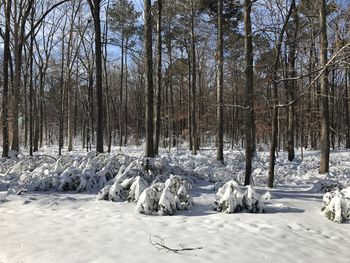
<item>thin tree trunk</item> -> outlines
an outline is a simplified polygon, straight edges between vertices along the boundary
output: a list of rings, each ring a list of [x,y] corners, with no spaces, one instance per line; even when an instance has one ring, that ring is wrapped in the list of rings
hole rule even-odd
[[[218,0],[218,26],[217,49],[217,105],[217,154],[216,159],[222,162],[224,161],[223,152],[223,124],[224,120],[223,111],[223,23],[222,19],[223,5],[223,0]]]
[[[119,101],[120,105],[119,120],[119,147],[122,147],[123,137],[123,99],[124,73],[124,33],[122,30],[121,55],[121,63],[120,82],[120,86]]]
[[[153,136],[154,127],[153,126],[153,98],[154,94],[153,87],[153,70],[152,47],[152,21],[151,4],[151,0],[144,0],[144,9],[145,7],[144,14],[145,18],[144,19],[145,23],[144,28],[144,42],[145,58],[146,66],[145,64],[146,86],[146,113],[145,120],[146,134],[145,157],[155,157],[154,151]]]
[[[329,110],[328,87],[328,69],[326,68],[320,81],[320,87],[322,96],[321,99],[321,127],[320,150],[321,150],[319,172],[320,174],[324,174],[329,172],[329,160],[330,152],[329,129]],[[319,15],[321,31],[320,32],[320,64],[322,68],[326,67],[327,61],[327,49],[328,45],[327,36],[326,8],[326,0],[320,0],[320,6]]]
[[[157,3],[158,10],[157,23],[157,93],[156,112],[155,131],[154,150],[154,154],[156,155],[158,154],[160,137],[161,123],[161,102],[162,74],[162,38],[161,34],[162,26],[161,28],[162,8],[162,0],[158,0]]]
[[[274,66],[272,70],[272,79],[273,83],[272,88],[272,103],[273,107],[272,116],[272,130],[270,150],[269,166],[268,187],[272,188],[274,183],[274,173],[276,156],[275,154],[277,146],[278,126],[278,89],[277,74],[279,63],[279,59],[281,51],[281,47],[285,30],[289,21],[289,19],[295,6],[295,0],[292,0],[289,11],[285,20],[277,41],[276,51],[274,61]]]
[[[348,84],[349,70],[350,69],[346,68],[345,73],[345,95],[344,106],[345,110],[346,128],[346,149],[350,149],[350,118],[348,96],[349,98]]]
[[[192,135],[191,133],[192,141],[192,154],[196,156],[198,148],[197,133],[196,110],[196,56],[196,51],[195,34],[194,27],[195,19],[194,0],[191,0],[191,63],[191,84],[192,100],[191,111]]]
[[[128,134],[128,50],[126,45],[125,56],[125,93],[124,112],[124,146],[127,146]]]
[[[299,26],[298,19],[298,12],[296,8],[294,14],[294,32],[289,54],[288,57],[288,68],[287,70],[288,74],[288,78],[294,79],[296,76],[295,68],[296,58],[297,39]],[[295,145],[294,141],[295,125],[294,117],[295,115],[295,107],[294,103],[288,107],[288,125],[287,138],[288,160],[293,161],[295,157],[295,149],[294,151]],[[286,83],[287,87],[287,97],[289,102],[293,101],[295,97],[295,91],[296,85],[295,80],[291,80]]]
[[[254,84],[253,61],[253,50],[252,35],[251,12],[252,4],[251,0],[245,0],[244,10],[245,9],[244,15],[245,35],[245,105],[247,108],[245,114],[245,132],[246,146],[245,161],[246,165],[245,170],[245,180],[244,184],[249,185],[251,180],[252,166],[252,161],[254,153],[254,139],[255,135],[253,127],[254,125],[254,105],[253,100]]]
[[[3,146],[2,157],[8,157],[9,147],[9,135],[8,126],[9,122],[8,117],[8,96],[9,76],[8,72],[9,72],[10,49],[10,28],[11,10],[12,0],[8,0],[6,4],[5,22],[6,28],[5,27],[4,41],[3,70],[3,89],[2,100],[3,98],[2,105],[2,128]]]

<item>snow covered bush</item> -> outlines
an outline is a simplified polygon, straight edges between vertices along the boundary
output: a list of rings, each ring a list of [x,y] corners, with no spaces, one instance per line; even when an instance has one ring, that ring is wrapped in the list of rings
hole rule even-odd
[[[231,180],[221,187],[218,191],[216,195],[216,200],[214,203],[214,209],[219,212],[234,213],[244,211],[254,213],[260,213],[265,211],[265,206],[263,201],[259,194],[256,193],[254,189],[250,186],[245,187],[241,187],[236,181]]]
[[[192,187],[191,183],[184,178],[179,176],[171,176],[165,183],[165,187],[160,198],[159,203],[159,211],[161,215],[173,215],[176,210],[183,210],[187,209],[192,206],[192,197],[188,193],[188,189]]]
[[[323,202],[321,210],[322,210],[324,216],[328,219],[332,221],[337,223],[341,223],[345,220],[349,219],[350,217],[350,189],[349,187],[341,191],[337,190],[330,191],[332,192],[327,192],[323,197]]]
[[[140,196],[136,209],[137,212],[149,215],[154,212],[158,212],[162,215],[172,215],[178,210],[183,210],[187,209],[192,206],[192,198],[188,191],[192,186],[191,182],[184,177],[178,176],[172,176],[163,183],[159,183],[155,184],[148,188],[144,190]]]
[[[154,184],[150,187],[145,189],[141,194],[137,203],[136,210],[138,212],[143,214],[150,215],[154,212],[158,211],[158,205],[160,197],[165,186],[165,184],[163,183],[157,183],[155,184]]]
[[[148,186],[148,184],[142,177],[138,176],[139,177],[136,177],[134,181],[131,185],[130,187],[130,191],[128,195],[128,201],[130,202],[134,201],[138,201],[141,194]]]
[[[319,192],[324,192],[324,193],[343,189],[343,185],[339,182],[334,180],[328,179],[324,179],[326,180],[318,180],[312,187],[308,189],[308,191],[316,193]]]

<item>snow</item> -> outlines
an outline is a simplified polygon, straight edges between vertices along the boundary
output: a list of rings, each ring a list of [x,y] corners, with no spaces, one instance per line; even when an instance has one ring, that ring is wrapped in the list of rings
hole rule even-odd
[[[298,262],[350,262],[350,224],[348,220],[339,225],[325,219],[321,210],[324,192],[309,189],[322,180],[333,180],[346,187],[349,181],[350,155],[347,151],[331,153],[331,172],[324,176],[317,175],[318,159],[318,152],[306,151],[304,160],[299,159],[290,165],[283,153],[279,154],[276,167],[277,187],[273,189],[265,188],[268,154],[260,151],[254,165],[255,170],[252,187],[245,188],[251,200],[256,200],[260,194],[264,201],[266,213],[241,213],[227,214],[214,211],[213,206],[218,189],[223,186],[223,181],[237,180],[237,184],[241,183],[239,175],[244,168],[241,154],[236,151],[225,151],[226,168],[215,161],[215,150],[201,150],[197,156],[193,156],[187,151],[161,152],[161,158],[150,164],[149,176],[155,179],[154,184],[142,191],[150,181],[141,181],[142,175],[135,171],[148,164],[137,162],[142,156],[142,149],[135,147],[128,147],[121,153],[116,150],[112,153],[113,159],[105,155],[96,160],[93,154],[87,156],[82,150],[65,154],[65,162],[53,172],[57,163],[52,159],[37,156],[32,158],[20,157],[16,165],[13,160],[0,159],[0,190],[11,190],[0,192],[0,262],[184,262]],[[68,164],[71,169],[66,181],[75,177],[73,171],[80,171],[79,178],[95,178],[97,174],[108,166],[113,168],[114,180],[103,172],[106,178],[105,184],[108,190],[103,194],[108,196],[110,192],[117,193],[119,188],[128,189],[134,202],[126,202],[96,201],[96,193],[89,191],[80,192],[75,191],[59,192],[53,187],[44,192],[26,191],[17,196],[17,189],[22,189],[35,179],[39,181],[48,176],[52,178],[60,179]],[[161,216],[153,212],[167,187],[171,197],[180,200],[186,195],[191,195],[191,205],[185,210],[177,210],[173,216]],[[151,237],[161,237],[165,245],[171,248],[202,247],[202,249],[175,253],[163,249],[159,250],[149,242]],[[166,177],[165,171],[188,178],[187,182],[172,188],[173,184],[163,181]],[[45,148],[42,153],[56,157],[57,148]],[[214,191],[214,185],[221,173],[221,183]],[[341,192],[345,197],[349,197],[350,189],[346,188]],[[82,176],[89,163],[91,169]],[[144,214],[139,213],[142,209]]]

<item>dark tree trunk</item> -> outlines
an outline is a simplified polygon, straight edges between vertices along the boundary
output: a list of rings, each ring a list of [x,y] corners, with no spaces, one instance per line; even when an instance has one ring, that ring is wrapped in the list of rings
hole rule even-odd
[[[144,28],[144,44],[145,60],[146,66],[145,64],[146,86],[146,114],[145,118],[146,138],[145,153],[145,157],[155,157],[154,151],[153,136],[154,131],[153,122],[154,109],[153,108],[153,99],[154,95],[153,86],[153,73],[152,38],[152,21],[151,4],[151,0],[144,0],[144,19],[145,23]]]
[[[218,0],[218,25],[217,48],[217,105],[217,154],[216,159],[222,162],[224,161],[223,152],[223,124],[224,120],[223,111],[223,23],[222,19],[223,5],[223,0]]]
[[[320,160],[319,173],[324,174],[329,172],[329,158],[330,154],[329,127],[329,109],[328,86],[328,69],[326,68],[320,80],[320,87],[322,96],[321,99],[321,127],[320,150],[321,151]],[[320,64],[322,68],[326,67],[327,63],[327,49],[328,45],[327,36],[326,6],[326,0],[320,0],[320,6],[319,15],[321,31],[320,32]]]
[[[191,135],[192,139],[192,154],[196,156],[198,148],[197,131],[196,112],[196,84],[197,86],[196,80],[197,76],[196,75],[196,50],[195,29],[194,31],[195,23],[195,13],[194,0],[191,0],[191,93],[192,97],[191,114],[191,121],[192,125],[191,129],[192,133]]]
[[[6,5],[5,24],[6,25],[4,37],[4,41],[3,70],[3,92],[2,97],[3,101],[2,106],[2,126],[3,146],[2,157],[8,157],[9,146],[8,115],[8,92],[9,80],[9,76],[8,72],[9,72],[10,49],[10,29],[11,9],[12,1],[8,0]]]
[[[298,30],[299,25],[298,20],[298,12],[295,8],[294,15],[294,30],[293,39],[291,39],[290,50],[288,56],[288,61],[287,76],[292,79],[296,77],[295,67],[296,59],[297,44]],[[295,149],[294,151],[295,145],[294,139],[295,127],[295,107],[293,102],[288,108],[288,125],[287,138],[288,160],[293,161],[295,157]],[[292,102],[295,97],[295,91],[296,85],[295,80],[291,80],[286,82],[287,88],[287,94],[288,102]]]
[[[124,73],[124,32],[122,32],[121,47],[121,63],[120,82],[120,86],[119,101],[120,105],[119,118],[119,147],[122,147],[123,137],[123,99]]]
[[[157,26],[157,93],[156,112],[155,131],[154,150],[154,154],[156,155],[158,154],[160,137],[161,125],[161,103],[162,77],[162,38],[161,33],[162,29],[161,25],[162,13],[162,0],[158,0],[157,3],[158,7]]]
[[[245,161],[246,165],[245,172],[245,180],[244,184],[249,185],[251,180],[252,166],[252,161],[254,153],[254,139],[255,135],[253,125],[254,127],[254,105],[253,100],[254,84],[253,61],[253,50],[252,35],[251,12],[252,4],[251,0],[245,0],[244,10],[245,9],[244,15],[245,33],[245,107],[247,108],[245,114],[245,132],[246,146]]]
[[[96,149],[97,153],[104,153],[103,142],[103,123],[104,125],[103,118],[103,97],[102,80],[102,48],[101,38],[100,13],[100,4],[101,0],[89,0],[90,9],[93,17],[94,22],[95,34],[95,53],[96,75],[96,86],[97,108],[97,119],[96,142]]]

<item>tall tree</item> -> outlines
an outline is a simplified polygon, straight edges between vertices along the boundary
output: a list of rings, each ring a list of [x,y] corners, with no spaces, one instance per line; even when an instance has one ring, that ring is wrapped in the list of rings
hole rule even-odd
[[[246,109],[245,114],[245,137],[246,143],[245,162],[246,166],[245,171],[245,180],[244,184],[249,186],[252,170],[252,161],[254,153],[254,138],[255,136],[253,127],[254,125],[254,104],[253,100],[254,88],[253,58],[252,28],[251,18],[252,0],[245,0],[244,5],[244,24],[245,34],[244,38],[245,54],[245,105]]]
[[[154,152],[156,155],[158,154],[160,137],[161,125],[161,106],[162,100],[161,102],[162,80],[162,0],[157,0],[157,7],[158,11],[157,18],[157,89],[156,96],[157,94],[156,107],[156,112],[155,131],[154,148]]]
[[[293,23],[292,30],[288,31],[287,29],[287,45],[289,46],[289,50],[287,68],[287,77],[291,80],[288,80],[286,84],[288,102],[292,102],[295,98],[296,81],[294,79],[296,76],[296,72],[295,68],[297,51],[297,47],[299,24],[298,11],[296,6],[293,15]],[[295,105],[293,102],[288,108],[288,119],[287,140],[288,160],[293,161],[295,157],[295,150],[294,152],[295,145],[294,141],[295,133]]]
[[[277,40],[275,47],[275,52],[272,73],[272,106],[273,104],[272,113],[272,130],[270,146],[269,170],[268,183],[268,187],[272,188],[274,183],[274,176],[276,155],[275,154],[277,147],[278,125],[278,82],[277,78],[278,74],[278,70],[280,63],[280,57],[282,45],[284,34],[293,10],[295,7],[295,0],[292,0],[289,10],[285,19]]]
[[[100,10],[101,0],[88,0],[94,23],[95,33],[95,49],[96,83],[97,107],[97,121],[96,144],[96,150],[99,154],[104,152],[103,145],[103,104],[102,73],[102,54],[101,31],[101,27]]]
[[[109,39],[111,44],[119,46],[121,51],[121,66],[120,73],[119,106],[119,146],[121,147],[123,143],[123,135],[125,143],[127,140],[127,128],[128,124],[124,121],[127,120],[127,96],[127,83],[128,71],[127,73],[128,49],[132,48],[133,42],[131,39],[136,33],[137,29],[136,24],[137,20],[141,13],[136,10],[132,1],[128,0],[117,0],[113,1],[110,9],[108,13],[108,19],[110,23],[111,31],[117,34],[116,38],[114,36]],[[125,97],[124,94],[124,88],[125,90]]]
[[[154,111],[153,106],[153,98],[154,94],[153,85],[153,67],[152,44],[152,19],[151,4],[151,0],[144,0],[144,22],[145,20],[144,29],[144,36],[145,72],[146,82],[145,84],[146,88],[145,93],[146,91],[146,114],[145,118],[146,138],[145,153],[145,157],[154,157],[155,155],[154,151],[153,136],[154,131],[153,120]]]
[[[328,69],[326,68],[327,64],[327,50],[328,46],[327,33],[327,23],[326,4],[326,0],[319,0],[319,7],[320,35],[320,66],[325,69],[322,76],[320,80],[320,90],[322,95],[321,100],[321,128],[320,149],[321,153],[320,158],[319,174],[324,174],[329,172],[329,162],[330,150],[329,129],[330,131],[329,122],[329,109],[328,86]]]
[[[223,30],[223,20],[222,16],[223,10],[223,0],[218,0],[217,4],[218,6],[218,10],[217,15],[218,19],[217,30],[218,31],[217,36],[217,105],[217,154],[216,159],[222,162],[224,161],[223,152],[223,145],[224,121],[223,88]]]
[[[8,72],[9,72],[10,47],[10,33],[11,27],[10,29],[11,10],[12,0],[8,0],[4,3],[5,15],[5,23],[4,46],[3,69],[3,92],[2,97],[3,101],[2,106],[2,126],[3,146],[2,157],[8,157],[9,145],[9,140],[8,127],[9,123],[8,116],[8,96],[9,76]]]

